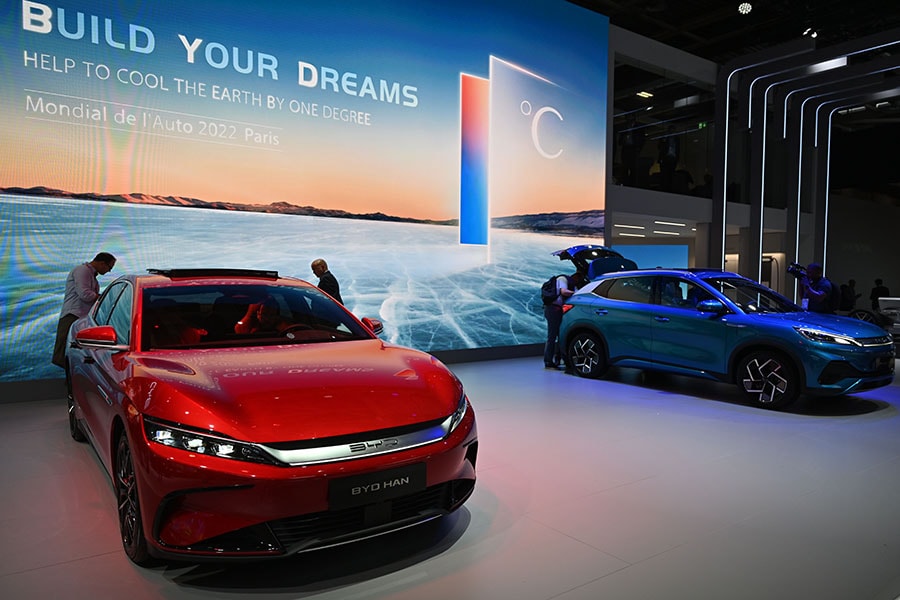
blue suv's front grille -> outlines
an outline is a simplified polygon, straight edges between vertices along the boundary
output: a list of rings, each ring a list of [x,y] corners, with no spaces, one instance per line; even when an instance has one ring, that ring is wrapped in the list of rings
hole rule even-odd
[[[883,336],[866,338],[860,338],[856,340],[864,346],[872,346],[889,345],[893,344],[892,336],[888,335]]]
[[[864,372],[854,367],[849,363],[845,361],[834,361],[829,363],[823,370],[818,379],[820,384],[827,385],[834,384],[841,380],[850,378],[857,379],[871,377],[887,376],[893,374],[893,361],[888,357],[880,357],[873,362],[872,370]]]

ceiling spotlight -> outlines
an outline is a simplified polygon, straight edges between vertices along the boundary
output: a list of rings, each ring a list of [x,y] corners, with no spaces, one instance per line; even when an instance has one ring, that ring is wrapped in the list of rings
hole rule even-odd
[[[636,95],[640,97],[645,99],[653,97],[653,94],[649,92],[645,91],[641,91],[636,93]]]
[[[807,27],[805,31],[804,31],[802,35],[804,36],[808,36],[812,38],[817,38],[817,32],[811,27]]]
[[[752,9],[752,4],[748,2],[742,2],[738,7],[738,11],[741,15],[745,15],[750,13]]]

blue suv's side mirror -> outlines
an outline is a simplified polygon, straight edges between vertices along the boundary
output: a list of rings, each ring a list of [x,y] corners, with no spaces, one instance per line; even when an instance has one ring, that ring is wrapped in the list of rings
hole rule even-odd
[[[714,299],[699,301],[696,306],[697,310],[701,312],[705,312],[719,314],[725,313],[727,310],[725,306],[721,301]]]

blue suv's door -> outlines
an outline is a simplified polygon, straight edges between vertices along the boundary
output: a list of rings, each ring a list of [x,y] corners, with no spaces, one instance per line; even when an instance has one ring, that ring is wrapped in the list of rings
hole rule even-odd
[[[656,364],[669,369],[685,369],[696,374],[708,373],[723,374],[727,371],[727,361],[726,350],[730,333],[727,323],[718,315],[697,311],[697,301],[715,298],[709,292],[694,282],[676,276],[659,276],[656,282],[652,312],[652,359]]]
[[[610,363],[632,360],[649,362],[652,358],[652,288],[655,275],[626,276],[616,277],[605,292],[603,300],[594,307],[594,321],[603,333],[607,344]]]

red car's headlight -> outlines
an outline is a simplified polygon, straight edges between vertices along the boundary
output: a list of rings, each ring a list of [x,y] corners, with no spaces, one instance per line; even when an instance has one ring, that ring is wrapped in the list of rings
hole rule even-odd
[[[462,393],[457,408],[450,418],[450,423],[448,429],[448,434],[453,432],[463,420],[467,410],[468,402],[465,393]]]
[[[155,420],[144,416],[144,429],[148,440],[162,445],[176,448],[197,454],[209,455],[222,458],[267,464],[282,465],[263,449],[255,445],[196,431],[169,423]]]

